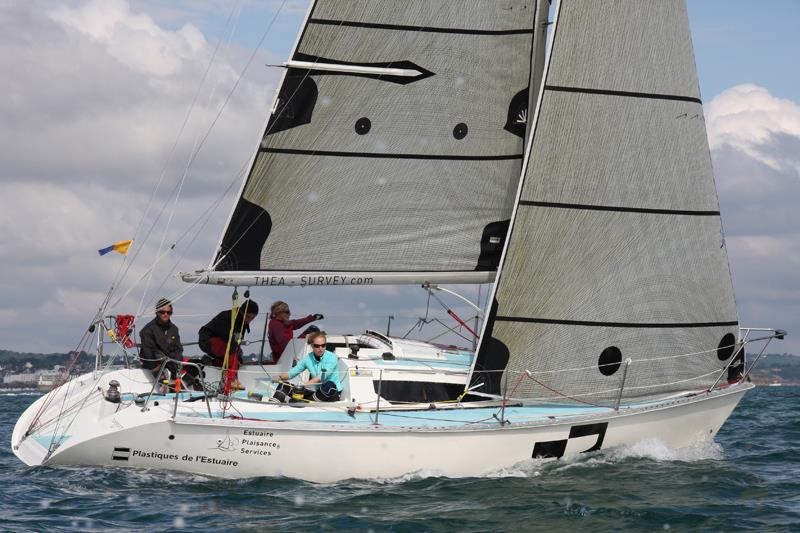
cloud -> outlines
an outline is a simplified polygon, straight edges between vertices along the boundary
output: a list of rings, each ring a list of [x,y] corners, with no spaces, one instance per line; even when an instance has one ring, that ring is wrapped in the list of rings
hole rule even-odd
[[[170,29],[122,0],[56,3],[35,0],[0,4],[0,17],[4,30],[0,45],[0,69],[8,74],[0,78],[0,150],[3,193],[0,197],[0,259],[4,266],[0,286],[0,347],[15,349],[65,350],[74,347],[120,268],[122,256],[98,257],[96,249],[132,235],[145,211],[149,216],[131,252],[140,254],[117,292],[123,295],[136,280],[145,280],[163,239],[163,258],[155,267],[143,307],[156,289],[168,293],[186,287],[175,279],[172,271],[199,268],[208,262],[241,179],[240,170],[252,154],[264,122],[279,72],[262,67],[273,55],[262,49],[232,97],[183,183],[180,200],[173,209],[174,194],[192,150],[207,132],[252,51],[236,46],[220,46],[211,69],[205,74],[217,42],[208,41],[193,23]],[[174,151],[170,151],[204,75],[205,80],[190,119]],[[142,290],[132,292],[120,306],[123,310],[138,310]],[[48,323],[46,336],[39,333],[37,323]],[[152,192],[161,179],[161,183],[151,203]]]
[[[205,37],[199,28],[210,25],[204,17],[225,19],[230,4],[216,1],[163,3],[117,0],[65,0],[61,3],[34,0],[1,4],[0,70],[12,74],[0,77],[0,122],[0,178],[4,186],[0,201],[0,259],[4,266],[0,284],[0,348],[49,352],[74,348],[110,286],[120,272],[126,272],[115,293],[113,312],[142,312],[148,317],[154,299],[181,293],[189,287],[177,279],[174,273],[204,267],[209,261],[241,181],[241,171],[257,145],[280,71],[262,66],[280,61],[271,51],[260,50],[191,167],[176,204],[173,196],[192,150],[206,134],[252,51],[242,46],[221,44],[212,68],[205,74],[218,40]],[[313,291],[271,290],[268,295],[254,292],[264,308],[274,299],[287,299],[298,313],[324,312],[327,326],[359,332],[368,327],[383,330],[388,316],[425,298],[422,290],[380,286],[346,291],[343,304],[341,292],[326,287]],[[181,327],[190,341],[204,322],[231,302],[229,287],[197,287],[175,305]],[[144,224],[129,254],[132,264],[116,253],[100,258],[96,249],[131,237],[145,214]],[[307,2],[292,1],[283,6],[281,25],[300,24]],[[280,3],[243,2],[242,11],[262,9],[258,20],[269,20]],[[206,80],[174,153],[170,152],[203,76]],[[407,329],[414,319],[393,322],[393,330]],[[151,195],[162,174],[166,170],[152,202]],[[194,23],[183,23],[190,14]]]
[[[713,151],[727,145],[766,165],[779,172],[787,171],[796,175],[800,169],[800,105],[787,99],[780,99],[770,94],[766,89],[753,84],[744,84],[730,88],[714,98],[707,107],[707,126],[710,146]]]
[[[715,171],[732,272],[742,326],[779,327],[800,334],[800,288],[797,275],[800,270],[800,217],[797,206],[800,202],[800,105],[790,100],[775,97],[766,89],[753,84],[744,84],[725,90],[711,101],[706,108],[708,134]],[[800,354],[800,339],[791,334],[785,341],[769,346],[772,351],[787,351]]]
[[[133,13],[126,0],[94,0],[77,9],[61,6],[48,13],[50,18],[89,37],[91,41],[102,45],[110,56],[133,70],[158,77],[162,77],[174,74],[181,69],[186,61],[191,61],[197,53],[206,46],[205,38],[195,26],[187,24],[177,31],[167,31],[158,26],[149,15]]]

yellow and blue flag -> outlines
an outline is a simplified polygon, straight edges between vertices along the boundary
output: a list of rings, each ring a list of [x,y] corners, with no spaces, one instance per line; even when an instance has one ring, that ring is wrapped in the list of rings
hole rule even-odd
[[[134,240],[126,240],[119,242],[115,243],[109,246],[98,250],[98,254],[102,256],[113,251],[115,251],[123,255],[126,255],[131,244]]]

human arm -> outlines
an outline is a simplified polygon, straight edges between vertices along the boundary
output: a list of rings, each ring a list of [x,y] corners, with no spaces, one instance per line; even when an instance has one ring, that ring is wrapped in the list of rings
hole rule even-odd
[[[307,357],[300,361],[292,368],[287,372],[280,375],[281,379],[287,380],[295,377],[303,371],[307,369]]]
[[[170,339],[168,343],[168,352],[169,357],[175,360],[183,360],[183,348],[179,333],[179,329],[173,324],[170,330]]]
[[[148,324],[140,330],[140,343],[139,352],[140,358],[145,360],[156,359],[156,351],[160,352],[154,335]]]
[[[326,351],[321,361],[320,370],[321,369],[319,382],[329,381],[333,382],[338,390],[342,391],[342,384],[341,382],[342,378],[338,371],[339,359],[333,352]]]
[[[320,315],[316,315],[310,314],[305,317],[299,319],[295,319],[290,321],[291,329],[298,329],[316,320],[317,320],[317,316],[322,316]]]

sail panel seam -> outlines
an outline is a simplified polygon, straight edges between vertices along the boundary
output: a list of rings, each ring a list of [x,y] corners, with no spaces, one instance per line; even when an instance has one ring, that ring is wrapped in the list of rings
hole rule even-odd
[[[636,92],[611,90],[561,86],[551,85],[546,85],[544,89],[548,90],[562,92],[569,92],[589,94],[593,94],[639,98],[693,102],[691,103],[703,104],[699,98],[689,96]]]
[[[575,320],[565,320],[507,316],[496,316],[495,320],[499,321],[564,325],[588,326],[593,327],[639,328],[655,329],[668,328],[695,328],[714,327],[731,326],[738,325],[738,321],[708,322],[672,323],[638,323],[616,322],[583,321]]]
[[[523,154],[485,155],[457,155],[435,154],[403,154],[381,153],[359,152],[347,152],[316,150],[295,149],[263,147],[258,152],[266,153],[335,157],[371,158],[386,159],[409,159],[432,160],[453,160],[476,161],[490,161],[522,159]]]
[[[309,19],[308,24],[329,25],[362,28],[393,30],[415,32],[440,33],[475,35],[528,35],[533,34],[533,29],[529,28],[505,30],[484,30],[460,28],[449,28],[418,26],[350,21],[341,20],[321,19]]]
[[[650,214],[682,215],[691,216],[719,216],[721,211],[707,210],[683,210],[627,207],[602,205],[576,204],[520,200],[519,204],[527,206],[559,208],[567,209],[624,212]]]

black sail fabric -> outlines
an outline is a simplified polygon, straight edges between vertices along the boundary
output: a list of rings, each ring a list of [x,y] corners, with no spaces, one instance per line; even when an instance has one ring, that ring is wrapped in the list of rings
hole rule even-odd
[[[527,102],[517,96],[528,88],[534,7],[532,0],[382,0],[320,0],[314,4],[287,72],[262,143],[215,261],[218,271],[458,272],[496,269],[519,178],[524,146],[518,129],[507,127],[510,115],[518,116],[524,130]]]
[[[687,14],[683,0],[563,0],[558,15],[546,79],[520,196],[496,293],[497,309],[490,338],[484,339],[481,357],[488,357],[489,340],[511,353],[504,377],[516,398],[568,398],[605,405],[614,403],[625,378],[624,398],[646,397],[711,387],[728,361],[717,356],[721,339],[738,339],[738,324],[690,38]]]

